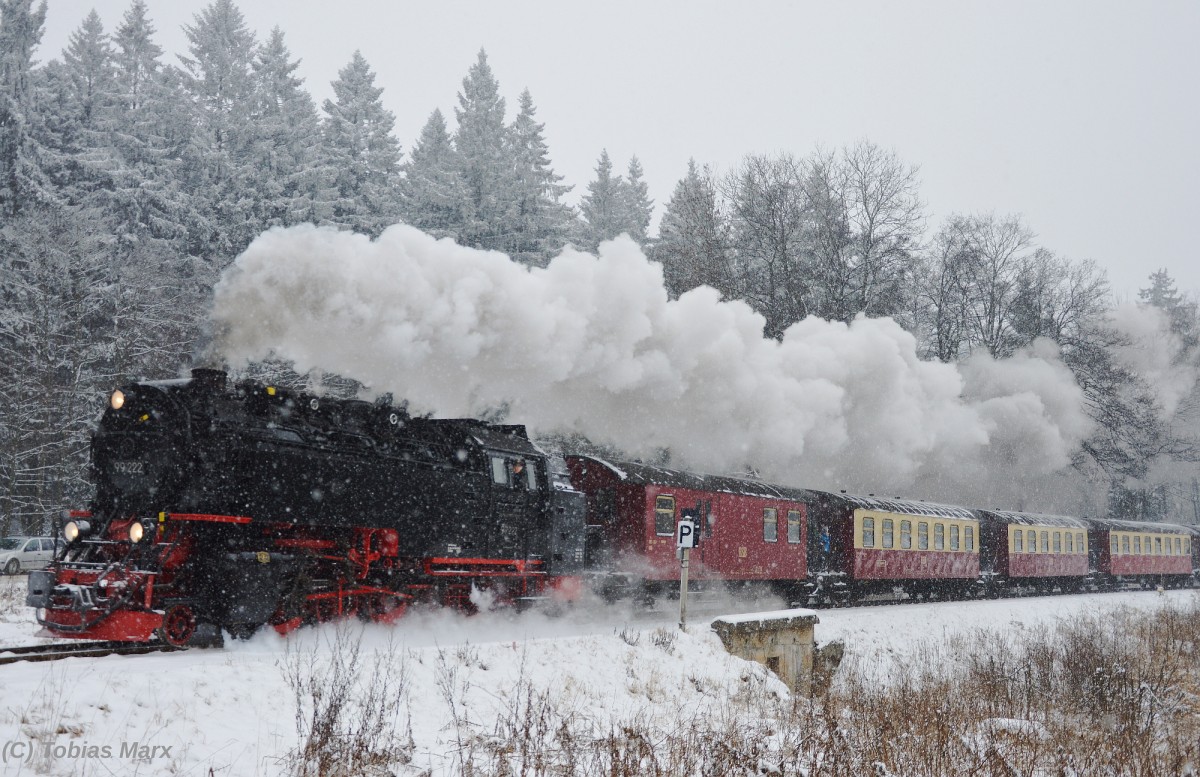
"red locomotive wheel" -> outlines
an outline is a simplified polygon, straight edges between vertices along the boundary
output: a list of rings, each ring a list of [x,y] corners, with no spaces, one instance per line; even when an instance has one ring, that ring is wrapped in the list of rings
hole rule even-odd
[[[167,610],[164,616],[162,625],[159,629],[159,635],[165,643],[178,647],[185,646],[194,634],[196,629],[196,618],[191,608],[185,605],[176,605]]]

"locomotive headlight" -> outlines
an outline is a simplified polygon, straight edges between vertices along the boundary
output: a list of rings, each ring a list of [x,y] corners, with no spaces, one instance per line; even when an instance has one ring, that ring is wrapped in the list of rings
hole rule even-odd
[[[110,398],[110,404],[113,410],[118,410],[123,407],[125,400],[125,396],[123,392],[119,390],[115,390]]]
[[[146,521],[138,522],[136,521],[130,524],[128,531],[128,535],[131,542],[135,544],[142,542],[144,540],[152,540],[156,534],[156,528],[153,521]]]
[[[70,521],[64,526],[63,533],[64,538],[68,543],[72,543],[89,534],[91,530],[90,522],[82,521]]]

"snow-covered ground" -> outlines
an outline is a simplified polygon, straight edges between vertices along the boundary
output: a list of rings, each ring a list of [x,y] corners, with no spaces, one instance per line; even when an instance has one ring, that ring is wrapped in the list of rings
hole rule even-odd
[[[375,740],[399,743],[400,758],[389,767],[395,775],[458,774],[464,760],[499,750],[512,730],[537,722],[539,709],[567,710],[600,733],[633,719],[687,727],[704,720],[728,719],[756,699],[785,698],[788,690],[761,667],[728,656],[708,627],[711,617],[694,619],[688,633],[677,632],[673,608],[647,616],[614,606],[553,618],[495,613],[466,618],[448,613],[417,613],[395,627],[350,625],[305,630],[286,640],[268,633],[223,649],[0,666],[0,770],[1,774],[108,775],[271,775],[284,773],[309,718],[296,716],[298,698],[307,712],[315,699],[327,705],[340,691],[380,712]],[[1142,609],[1193,602],[1197,592],[1177,591],[862,607],[820,611],[817,641],[844,640],[848,659],[883,676],[920,650],[925,655],[980,627],[1020,632],[1053,623],[1063,617],[1127,606]],[[28,610],[0,612],[0,644],[30,643],[37,628]],[[14,601],[25,580],[0,580],[0,602]],[[361,681],[358,689],[346,681],[350,672]],[[387,692],[367,699],[368,688]],[[362,648],[355,660],[349,644]]]

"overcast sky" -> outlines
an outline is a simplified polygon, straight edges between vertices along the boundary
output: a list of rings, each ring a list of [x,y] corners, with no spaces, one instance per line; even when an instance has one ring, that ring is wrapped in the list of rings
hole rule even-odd
[[[332,95],[330,83],[358,48],[373,67],[406,154],[434,107],[451,119],[462,80],[480,48],[485,48],[512,115],[522,88],[530,88],[557,171],[582,194],[604,147],[621,170],[633,153],[641,159],[653,198],[663,206],[691,157],[724,172],[747,153],[809,152],[818,145],[840,146],[865,137],[921,168],[922,190],[935,224],[952,212],[1022,213],[1043,245],[1072,258],[1092,258],[1106,268],[1119,296],[1132,297],[1153,268],[1166,267],[1186,291],[1200,292],[1200,256],[1193,237],[1200,200],[1200,2],[941,2],[937,3],[655,2],[386,2],[358,0],[239,0],[238,5],[261,40],[278,24],[317,103]],[[90,8],[98,10],[109,32],[118,25],[129,0],[51,0],[40,60],[55,59]],[[183,31],[207,0],[147,0],[168,63],[187,48]]]

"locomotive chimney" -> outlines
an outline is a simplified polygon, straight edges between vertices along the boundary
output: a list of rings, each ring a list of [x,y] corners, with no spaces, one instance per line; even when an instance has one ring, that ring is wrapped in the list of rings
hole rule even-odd
[[[191,372],[193,384],[198,388],[207,389],[213,391],[223,391],[226,385],[227,374],[224,370],[205,368],[194,368]]]

